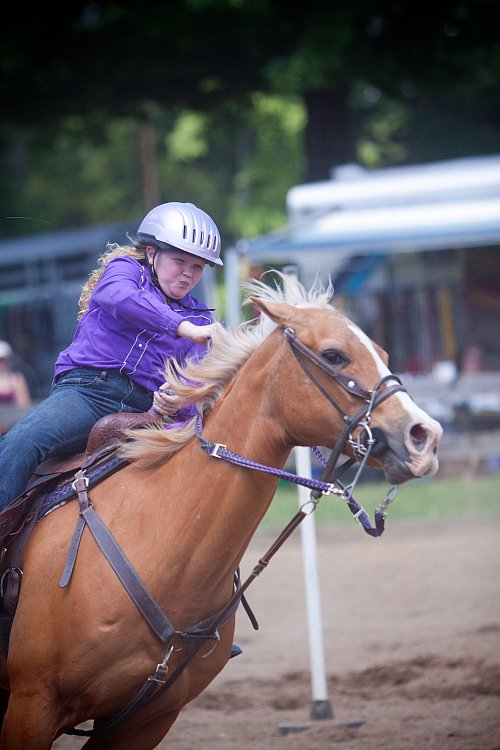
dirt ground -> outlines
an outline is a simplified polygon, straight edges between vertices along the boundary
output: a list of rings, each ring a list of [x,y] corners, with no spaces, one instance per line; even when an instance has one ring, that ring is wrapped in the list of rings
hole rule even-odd
[[[243,609],[238,610],[236,639],[244,653],[231,661],[204,694],[184,709],[168,736],[158,747],[164,750],[330,750],[335,747],[350,750],[500,750],[500,518],[489,520],[390,523],[382,539],[371,539],[356,525],[322,528],[316,532],[328,701],[333,713],[332,719],[312,720],[313,680],[309,664],[309,649],[300,530],[295,533],[246,592],[261,629],[254,631]],[[258,531],[241,566],[242,578],[246,576],[274,540],[275,534]],[[84,746],[82,739],[63,737],[53,745],[58,750],[75,750]]]

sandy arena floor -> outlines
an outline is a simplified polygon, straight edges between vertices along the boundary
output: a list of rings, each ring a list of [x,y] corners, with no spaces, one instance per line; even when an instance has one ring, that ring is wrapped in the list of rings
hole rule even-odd
[[[500,519],[414,523],[389,523],[383,538],[371,539],[356,525],[322,528],[317,530],[317,557],[320,580],[328,696],[334,714],[331,720],[310,720],[312,695],[300,531],[296,531],[248,590],[248,600],[258,620],[260,631],[253,630],[242,608],[238,611],[236,640],[245,653],[232,660],[205,693],[184,709],[168,736],[158,747],[165,750],[330,750],[336,746],[352,750],[500,750]],[[240,569],[244,578],[274,540],[275,533],[258,532]],[[75,750],[83,746],[84,739],[61,737],[53,746],[58,750]]]

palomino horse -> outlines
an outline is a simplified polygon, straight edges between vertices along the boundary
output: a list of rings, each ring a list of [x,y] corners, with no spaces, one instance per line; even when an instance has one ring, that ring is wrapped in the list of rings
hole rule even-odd
[[[331,305],[331,288],[316,286],[308,292],[297,282],[282,276],[275,289],[256,281],[249,286],[249,299],[260,311],[259,319],[242,325],[233,334],[221,328],[202,363],[189,365],[181,372],[167,365],[166,376],[172,388],[189,403],[197,403],[199,418],[171,429],[151,428],[135,431],[124,449],[129,463],[89,489],[91,507],[109,530],[141,580],[144,595],[157,616],[163,612],[173,629],[163,638],[151,626],[97,545],[90,524],[83,530],[69,586],[59,586],[80,507],[74,498],[38,521],[24,556],[24,575],[1,684],[10,694],[0,741],[1,750],[49,750],[57,736],[93,718],[95,730],[84,746],[93,750],[149,750],[159,745],[183,707],[207,687],[230,659],[235,607],[231,607],[212,630],[196,641],[194,623],[205,625],[233,599],[235,571],[275,492],[279,476],[294,445],[323,446],[357,459],[366,447],[357,435],[370,435],[369,465],[382,468],[391,485],[437,472],[436,450],[442,433],[440,425],[417,406],[387,368],[387,356],[357,326]],[[166,682],[172,681],[150,701],[136,702],[134,711],[127,713],[145,684]],[[237,465],[223,458],[233,455],[246,458],[248,465]],[[85,495],[85,483],[74,486]],[[277,472],[258,470],[263,465]]]

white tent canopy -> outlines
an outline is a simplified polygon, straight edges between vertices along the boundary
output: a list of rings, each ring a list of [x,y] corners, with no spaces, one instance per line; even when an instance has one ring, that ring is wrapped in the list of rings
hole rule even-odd
[[[500,196],[496,198],[442,203],[436,203],[332,212],[287,229],[284,233],[265,236],[239,245],[255,262],[268,261],[278,261],[291,253],[297,259],[297,251],[303,252],[309,250],[331,251],[332,255],[343,254],[370,254],[374,252],[410,252],[420,249],[433,249],[490,245],[500,243]]]
[[[249,240],[242,239],[225,253],[228,322],[235,324],[239,317],[238,257],[243,256],[253,265],[297,265],[302,282],[309,284],[317,277],[325,279],[334,276],[352,256],[404,253],[457,248],[500,246],[500,154],[482,157],[469,158],[367,171],[356,165],[346,165],[335,170],[331,180],[296,186],[289,191],[287,197],[289,223],[280,230]]]
[[[444,202],[477,199],[495,196],[500,197],[500,154],[491,156],[466,158],[408,166],[401,166],[369,171],[355,164],[342,166],[334,169],[330,180],[295,186],[288,191],[286,202],[288,214],[291,221],[303,219],[309,215],[327,210],[345,210],[365,207],[407,205],[437,201]]]
[[[475,159],[463,159],[411,167],[400,167],[370,172],[354,170],[356,176],[294,187],[288,193],[287,202],[290,213],[290,223],[281,230],[248,241],[242,240],[236,245],[236,251],[247,256],[252,264],[273,264],[294,263],[299,267],[302,277],[307,281],[318,275],[333,274],[353,255],[386,254],[445,249],[500,245],[500,155]]]

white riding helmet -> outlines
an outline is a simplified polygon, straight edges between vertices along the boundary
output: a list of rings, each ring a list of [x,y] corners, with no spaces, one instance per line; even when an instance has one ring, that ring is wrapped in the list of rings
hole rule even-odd
[[[223,265],[220,255],[220,236],[218,228],[209,215],[191,203],[169,202],[160,205],[150,211],[143,220],[138,229],[136,239],[141,244],[151,243],[161,249],[176,248],[204,259],[211,265]]]

